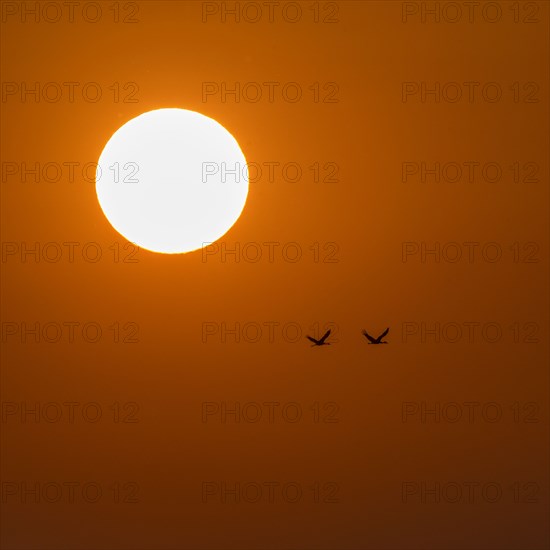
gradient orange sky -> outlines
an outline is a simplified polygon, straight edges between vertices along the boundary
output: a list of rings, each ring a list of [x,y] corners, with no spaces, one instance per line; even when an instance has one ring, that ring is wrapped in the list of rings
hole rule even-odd
[[[38,2],[2,2],[1,44],[2,282],[1,546],[7,550],[418,550],[538,550],[548,547],[548,408],[549,6],[547,2],[484,2],[472,13],[467,3],[376,1],[238,3],[239,22],[230,13],[236,2],[174,1],[76,3],[71,16],[60,2]],[[239,220],[214,248],[177,256],[135,251],[108,223],[97,202],[92,168],[108,139],[122,124],[144,112],[168,106],[194,110],[216,119],[236,138],[249,162],[264,167],[261,179],[250,184],[248,200]],[[318,336],[331,326],[332,346],[311,348],[305,334]],[[377,335],[389,326],[388,346],[369,346],[360,330]],[[21,172],[38,164],[39,176]],[[293,103],[291,92],[300,89],[301,99]],[[290,182],[297,165],[302,177]]]

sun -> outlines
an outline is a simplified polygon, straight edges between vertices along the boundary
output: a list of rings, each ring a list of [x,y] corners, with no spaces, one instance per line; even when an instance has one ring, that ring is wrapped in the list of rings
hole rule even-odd
[[[128,121],[116,131],[106,144],[99,158],[96,173],[96,192],[101,209],[114,229],[129,241],[143,248],[154,252],[174,254],[190,252],[221,238],[238,219],[245,205],[248,192],[248,170],[245,157],[234,137],[218,122],[197,112],[175,108],[166,108],[146,112]]]

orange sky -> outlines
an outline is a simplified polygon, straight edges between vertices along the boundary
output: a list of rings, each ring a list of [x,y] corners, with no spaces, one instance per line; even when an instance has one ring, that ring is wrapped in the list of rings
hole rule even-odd
[[[239,2],[239,22],[230,12],[235,2],[174,1],[100,2],[101,14],[77,1],[72,13],[61,2],[39,3],[2,2],[1,64],[2,258],[2,547],[8,549],[166,550],[339,549],[542,549],[548,546],[548,126],[549,3],[484,2],[471,14],[465,2],[439,2],[439,22],[430,11],[435,2]],[[108,223],[99,207],[88,163],[96,162],[107,140],[126,120],[163,106],[196,110],[219,121],[238,141],[248,161],[263,167],[238,221],[213,249],[178,255],[134,251]],[[305,334],[317,335],[332,327],[332,346],[311,348]],[[389,325],[388,346],[369,346],[360,330],[378,335]],[[89,502],[96,487],[103,491],[97,502]],[[27,491],[39,486],[40,503]],[[457,485],[462,495],[452,504]]]

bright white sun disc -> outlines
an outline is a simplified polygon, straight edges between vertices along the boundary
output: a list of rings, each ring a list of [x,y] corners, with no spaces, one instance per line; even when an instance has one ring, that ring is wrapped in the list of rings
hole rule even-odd
[[[248,192],[248,172],[245,158],[235,138],[217,121],[196,112],[182,109],[170,108],[146,112],[124,124],[111,137],[100,156],[96,173],[96,192],[101,207],[110,224],[129,241],[148,250],[165,253],[182,253],[195,250],[222,237],[238,219],[244,207]]]

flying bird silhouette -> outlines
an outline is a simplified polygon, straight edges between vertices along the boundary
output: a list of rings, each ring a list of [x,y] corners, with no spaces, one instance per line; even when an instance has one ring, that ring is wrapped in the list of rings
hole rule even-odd
[[[309,336],[305,336],[312,342],[313,342],[312,347],[315,346],[329,345],[331,344],[325,342],[331,332],[330,328],[323,336],[322,338],[318,340]]]
[[[389,328],[388,328],[377,338],[376,339],[369,335],[366,330],[363,330],[362,333],[369,341],[369,344],[387,344],[388,342],[382,340],[388,333],[389,332]]]

